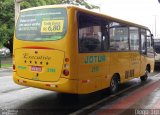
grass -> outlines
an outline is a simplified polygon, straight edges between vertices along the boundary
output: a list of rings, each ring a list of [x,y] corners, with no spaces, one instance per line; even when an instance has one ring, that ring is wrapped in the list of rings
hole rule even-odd
[[[11,62],[10,64],[2,64],[0,67],[3,68],[12,67],[12,66]]]
[[[8,57],[2,58],[1,56],[0,61],[0,68],[5,68],[12,67],[12,57]]]

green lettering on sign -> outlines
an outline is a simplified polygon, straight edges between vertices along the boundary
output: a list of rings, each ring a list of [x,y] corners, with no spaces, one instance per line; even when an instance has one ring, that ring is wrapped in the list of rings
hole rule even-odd
[[[56,69],[54,68],[48,68],[47,72],[56,72]]]
[[[24,66],[18,66],[18,69],[22,69],[25,70],[27,68]]]
[[[102,56],[86,56],[84,62],[86,64],[99,63],[107,61],[106,60],[106,56],[104,55],[100,55]]]
[[[99,67],[98,66],[94,66],[93,68],[92,66],[91,72],[98,72],[99,71]]]

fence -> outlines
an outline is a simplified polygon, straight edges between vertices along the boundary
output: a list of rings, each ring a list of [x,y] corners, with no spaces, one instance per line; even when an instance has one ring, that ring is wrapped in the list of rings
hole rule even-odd
[[[13,66],[12,65],[12,57],[0,57],[0,68],[9,67]]]

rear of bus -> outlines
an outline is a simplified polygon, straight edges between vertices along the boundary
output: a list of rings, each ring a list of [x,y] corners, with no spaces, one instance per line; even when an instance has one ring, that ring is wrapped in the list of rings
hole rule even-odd
[[[72,16],[69,17],[70,13],[67,9],[67,7],[63,7],[57,6],[56,7],[50,6],[46,6],[48,7],[42,6],[44,7],[30,8],[32,9],[23,10],[20,14],[17,22],[16,27],[14,38],[14,46],[13,69],[13,74],[14,80],[17,84],[34,87],[51,90],[62,92],[73,93],[77,93],[76,79],[69,77],[74,76],[70,71],[70,64],[71,60],[73,61],[75,60],[70,58],[75,56],[69,55],[69,49],[73,49],[71,42],[68,47],[68,44],[70,38],[74,37],[75,34],[69,35],[70,31],[73,31],[71,27],[69,30],[69,24],[73,20],[69,20]],[[71,54],[74,55],[74,53]]]

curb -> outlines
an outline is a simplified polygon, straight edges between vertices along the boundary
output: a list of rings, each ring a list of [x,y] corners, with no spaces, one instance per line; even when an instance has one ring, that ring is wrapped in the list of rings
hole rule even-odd
[[[0,68],[0,71],[11,70],[12,70],[12,67],[9,67],[5,68]]]

